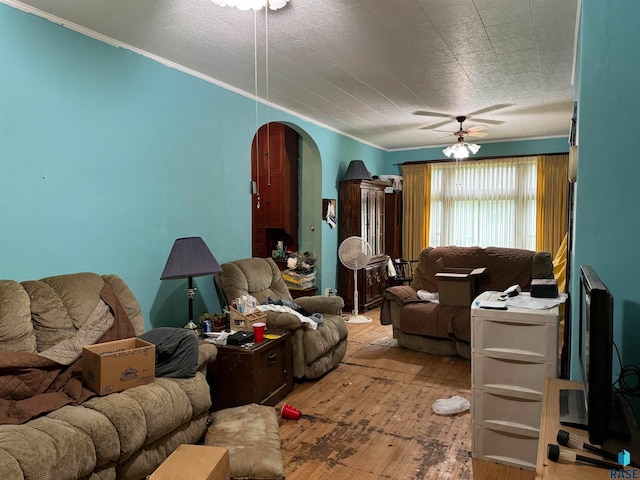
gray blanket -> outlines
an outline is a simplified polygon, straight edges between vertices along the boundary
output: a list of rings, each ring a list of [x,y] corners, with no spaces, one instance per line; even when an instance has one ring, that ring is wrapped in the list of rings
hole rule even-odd
[[[156,377],[187,378],[193,378],[196,373],[198,365],[198,346],[199,342],[197,336],[189,330],[186,330],[181,328],[159,327],[144,333],[138,337],[155,345],[156,345]]]

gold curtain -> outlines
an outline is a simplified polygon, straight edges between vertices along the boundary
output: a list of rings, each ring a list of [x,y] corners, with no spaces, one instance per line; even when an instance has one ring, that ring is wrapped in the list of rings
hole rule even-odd
[[[567,207],[568,171],[568,154],[538,156],[537,167],[536,218],[536,250],[550,252],[553,256],[558,251],[567,232]]]
[[[420,252],[428,246],[429,236],[431,184],[431,164],[424,164],[402,165],[403,189],[402,198],[403,204],[402,227],[402,253],[404,258],[410,260],[418,259]]]

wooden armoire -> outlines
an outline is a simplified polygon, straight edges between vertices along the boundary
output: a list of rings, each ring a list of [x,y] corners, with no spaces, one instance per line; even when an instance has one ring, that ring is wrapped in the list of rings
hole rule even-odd
[[[388,266],[389,256],[385,254],[385,224],[384,220],[385,208],[385,196],[384,189],[388,186],[387,182],[368,180],[342,180],[339,185],[338,212],[338,231],[339,243],[350,236],[358,236],[365,239],[372,248],[372,259],[365,267],[357,272],[358,308],[359,312],[372,308],[381,304],[384,291],[388,284]],[[345,267],[338,258],[338,294],[345,300],[345,310],[354,310],[354,278],[353,271]]]
[[[252,257],[270,257],[280,240],[289,251],[298,251],[298,234],[299,136],[296,131],[280,123],[270,123],[261,127],[254,139],[252,149],[252,177],[254,191],[252,197]]]

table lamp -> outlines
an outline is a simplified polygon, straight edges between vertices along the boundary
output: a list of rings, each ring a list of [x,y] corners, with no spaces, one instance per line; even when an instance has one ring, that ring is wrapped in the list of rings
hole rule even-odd
[[[180,238],[175,241],[170,253],[160,280],[188,278],[188,309],[189,321],[185,327],[194,331],[197,327],[193,320],[193,300],[195,292],[197,289],[193,287],[193,277],[207,275],[222,272],[222,269],[213,255],[201,237],[189,237],[185,238]]]

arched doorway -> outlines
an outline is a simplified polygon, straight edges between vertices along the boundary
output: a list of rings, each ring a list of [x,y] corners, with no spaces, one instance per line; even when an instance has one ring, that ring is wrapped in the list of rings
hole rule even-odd
[[[271,256],[277,245],[277,241],[282,241],[289,251],[315,252],[316,256],[317,277],[316,282],[319,289],[321,285],[322,215],[322,174],[321,161],[318,147],[308,133],[296,125],[283,122],[271,122],[260,127],[253,140],[252,151],[252,180],[254,187],[252,198],[252,256]],[[297,213],[297,221],[294,223],[293,212]],[[289,190],[277,192],[286,185]]]

